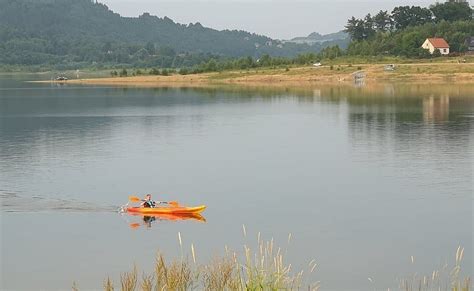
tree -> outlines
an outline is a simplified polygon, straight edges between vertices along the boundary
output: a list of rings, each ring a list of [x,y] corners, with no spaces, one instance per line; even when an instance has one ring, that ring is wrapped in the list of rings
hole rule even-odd
[[[374,21],[370,13],[365,16],[365,19],[357,19],[354,17],[348,20],[345,31],[350,35],[351,39],[355,41],[359,41],[373,38],[376,33],[375,28]]]
[[[160,71],[158,69],[154,68],[152,68],[149,73],[151,75],[160,75]]]
[[[119,77],[126,77],[128,74],[127,70],[124,68],[123,68],[119,75],[121,76]]]
[[[364,32],[364,39],[368,39],[372,38],[375,34],[376,32],[374,28],[374,21],[370,13],[366,15],[363,21]]]
[[[427,8],[422,8],[418,6],[400,6],[394,8],[392,12],[392,16],[394,23],[396,29],[404,29],[410,26],[415,26],[422,25],[426,23],[432,22],[432,12]]]
[[[351,17],[353,18],[349,19],[345,27],[344,31],[348,33],[350,36],[352,40],[357,41],[363,40],[365,39],[364,34],[365,27],[364,26],[364,21],[359,19],[354,18],[356,17]]]
[[[380,32],[385,32],[391,29],[392,24],[392,20],[390,15],[387,11],[383,11],[381,10],[374,16],[373,20],[376,30]]]
[[[145,48],[147,51],[149,55],[155,55],[156,51],[155,46],[153,42],[148,42],[145,46]]]
[[[111,52],[112,50],[112,46],[111,42],[107,42],[103,45],[102,50],[102,52],[107,53]]]
[[[176,54],[175,50],[172,48],[168,46],[164,46],[159,48],[159,54],[165,56],[174,57]]]
[[[261,56],[258,62],[259,62],[259,65],[263,67],[266,67],[271,65],[272,59],[269,54],[265,54]]]
[[[217,71],[218,67],[217,68],[217,63],[215,59],[212,59],[208,61],[205,67],[205,71],[213,72]]]
[[[328,47],[324,48],[320,53],[321,58],[329,59],[333,59],[343,55],[343,53],[339,46],[335,45],[337,46]]]
[[[438,3],[429,7],[435,17],[435,21],[439,22],[443,20],[452,22],[459,20],[470,20],[473,12],[468,2],[448,2],[444,3]]]
[[[132,56],[135,58],[142,61],[146,60],[149,56],[149,51],[144,48],[143,48],[139,50]]]

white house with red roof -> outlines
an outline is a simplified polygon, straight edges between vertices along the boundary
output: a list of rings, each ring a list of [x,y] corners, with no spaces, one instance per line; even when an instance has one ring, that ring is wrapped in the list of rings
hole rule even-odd
[[[444,38],[427,38],[423,44],[421,48],[426,49],[432,54],[434,53],[436,49],[438,49],[442,55],[447,55],[450,53],[450,49],[449,45]]]

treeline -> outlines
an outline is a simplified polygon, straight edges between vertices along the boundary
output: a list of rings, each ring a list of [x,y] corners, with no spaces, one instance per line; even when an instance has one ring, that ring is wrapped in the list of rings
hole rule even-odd
[[[448,22],[444,20],[438,23],[429,23],[419,26],[409,27],[403,30],[392,33],[379,33],[369,40],[357,41],[351,42],[346,53],[352,55],[366,56],[381,55],[389,55],[402,56],[416,58],[424,58],[431,57],[430,53],[426,50],[421,48],[422,43],[429,37],[443,37],[450,44],[450,50],[452,54],[461,53],[465,52],[467,48],[466,40],[469,36],[474,35],[474,21],[464,21]]]
[[[147,70],[137,69],[129,69],[123,68],[119,70],[110,71],[112,76],[118,76],[122,77],[148,74],[149,75],[160,75],[167,76],[173,74],[182,74],[182,75],[233,70],[246,70],[262,68],[275,68],[282,67],[288,70],[290,66],[297,65],[306,65],[325,60],[332,60],[345,54],[344,52],[338,45],[330,47],[324,48],[320,53],[304,53],[292,58],[280,57],[273,57],[268,54],[264,54],[259,58],[246,57],[238,58],[213,58],[191,67],[167,68],[162,68],[158,67]]]
[[[336,46],[324,48],[320,53],[308,53],[300,54],[293,58],[277,57],[273,57],[268,54],[263,55],[257,59],[250,57],[245,57],[243,58],[222,60],[216,59],[211,59],[196,66],[190,71],[194,73],[211,72],[230,70],[244,70],[260,68],[272,68],[286,66],[312,64],[316,62],[319,62],[324,59],[334,59],[344,54],[344,51],[336,45]]]
[[[86,42],[76,45],[72,42],[71,46],[73,49],[68,50],[66,54],[59,54],[54,51],[61,50],[60,45],[54,45],[44,41],[33,38],[31,39],[17,39],[2,43],[0,43],[0,64],[4,67],[13,66],[39,67],[46,69],[53,69],[63,70],[83,68],[96,68],[98,69],[110,67],[137,67],[146,68],[159,67],[166,68],[191,67],[206,61],[212,58],[218,58],[217,55],[209,53],[178,53],[172,48],[168,46],[155,47],[154,43],[140,44],[132,44],[107,42],[102,45],[99,42],[86,44]],[[3,30],[0,26],[0,36]]]
[[[387,11],[381,11],[374,16],[368,14],[362,19],[352,18],[348,20],[345,31],[350,35],[352,41],[347,50],[348,55],[378,55],[382,54],[411,57],[428,57],[429,53],[420,47],[427,37],[444,37],[450,45],[451,51],[460,53],[467,51],[466,39],[474,34],[474,24],[472,18],[473,11],[467,2],[453,2],[438,3],[427,8],[416,6],[403,6],[395,7],[391,13]]]

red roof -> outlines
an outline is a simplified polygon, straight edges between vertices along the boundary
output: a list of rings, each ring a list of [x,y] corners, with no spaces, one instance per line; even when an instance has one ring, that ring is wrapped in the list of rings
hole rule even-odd
[[[449,44],[443,39],[445,38],[428,38],[429,42],[436,48],[449,48]]]

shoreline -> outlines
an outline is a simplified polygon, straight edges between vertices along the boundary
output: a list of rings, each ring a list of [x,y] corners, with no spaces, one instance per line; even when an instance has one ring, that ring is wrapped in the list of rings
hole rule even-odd
[[[438,84],[443,83],[474,84],[474,63],[418,63],[414,64],[395,64],[395,71],[385,71],[383,64],[338,65],[315,67],[291,67],[287,70],[283,68],[270,68],[235,71],[230,71],[194,74],[162,76],[158,75],[146,75],[123,77],[114,77],[75,79],[64,81],[31,81],[37,83],[51,83],[93,85],[150,87],[201,87],[225,85],[276,86],[291,86],[334,85],[340,84],[347,85],[358,83],[370,84],[385,83]],[[356,80],[355,75],[360,73],[366,76]]]

